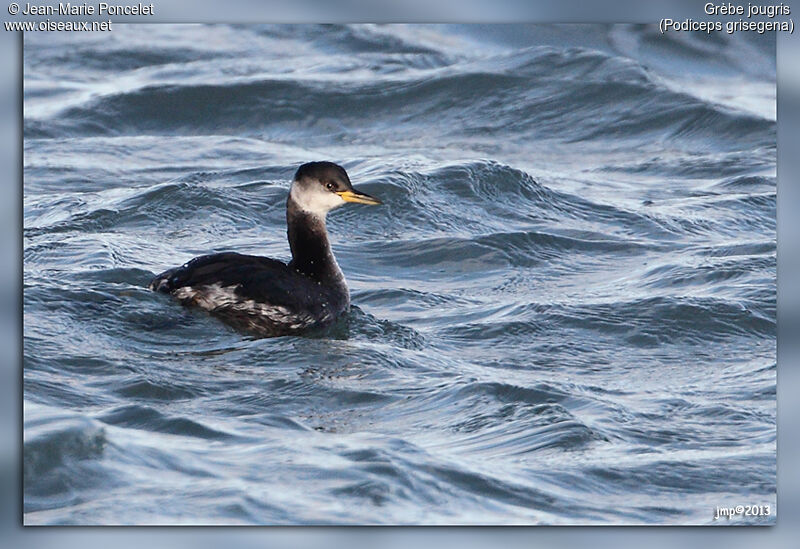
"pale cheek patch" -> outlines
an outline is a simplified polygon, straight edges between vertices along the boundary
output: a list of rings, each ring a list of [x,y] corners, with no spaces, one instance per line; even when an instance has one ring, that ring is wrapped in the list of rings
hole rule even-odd
[[[327,212],[337,207],[342,206],[345,202],[340,196],[334,193],[323,190],[322,188],[305,191],[301,191],[297,185],[293,183],[290,191],[290,195],[293,201],[303,210],[323,218]]]

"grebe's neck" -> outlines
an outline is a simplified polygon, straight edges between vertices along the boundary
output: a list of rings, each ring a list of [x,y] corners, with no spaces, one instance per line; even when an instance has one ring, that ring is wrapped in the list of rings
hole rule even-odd
[[[313,213],[302,209],[290,195],[287,204],[287,232],[293,260],[288,265],[303,274],[321,282],[325,282],[345,279],[332,253],[328,238],[324,214]]]

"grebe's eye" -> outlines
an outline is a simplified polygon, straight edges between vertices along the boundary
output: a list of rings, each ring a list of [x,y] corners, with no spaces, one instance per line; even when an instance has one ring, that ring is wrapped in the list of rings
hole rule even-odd
[[[334,184],[332,182],[328,182],[326,185],[326,187],[328,190],[332,190],[334,188]]]

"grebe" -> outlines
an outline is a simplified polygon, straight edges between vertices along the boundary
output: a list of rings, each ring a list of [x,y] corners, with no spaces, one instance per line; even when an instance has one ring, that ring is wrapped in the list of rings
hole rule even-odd
[[[328,212],[348,202],[373,205],[381,204],[380,200],[354,189],[345,170],[333,162],[312,162],[301,165],[294,176],[287,202],[287,227],[292,259],[288,264],[269,258],[229,252],[200,256],[179,267],[168,270],[156,276],[149,285],[150,289],[173,295],[184,305],[200,307],[235,328],[263,336],[285,335],[309,329],[327,326],[349,309],[350,297],[344,276],[332,253],[327,234],[325,219]]]

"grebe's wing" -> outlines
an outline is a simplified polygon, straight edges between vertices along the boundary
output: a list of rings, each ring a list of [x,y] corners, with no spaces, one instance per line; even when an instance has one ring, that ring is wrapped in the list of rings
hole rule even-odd
[[[183,301],[193,302],[206,308],[212,308],[201,302],[216,298],[221,306],[227,301],[235,299],[242,301],[250,300],[260,304],[287,307],[294,309],[306,309],[315,302],[315,283],[278,260],[232,252],[226,252],[201,256],[191,260],[182,266],[168,270],[156,276],[149,285],[150,289],[174,295]]]

